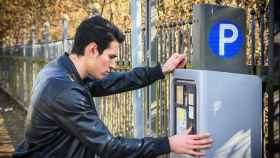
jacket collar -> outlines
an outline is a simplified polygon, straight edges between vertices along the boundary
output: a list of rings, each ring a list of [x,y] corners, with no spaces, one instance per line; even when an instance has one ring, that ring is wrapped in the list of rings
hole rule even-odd
[[[83,81],[80,76],[75,66],[71,60],[70,61],[69,55],[66,51],[62,57],[61,55],[61,62],[64,68],[65,68],[69,75],[68,77],[71,79],[69,80],[76,81],[81,84],[83,84]]]

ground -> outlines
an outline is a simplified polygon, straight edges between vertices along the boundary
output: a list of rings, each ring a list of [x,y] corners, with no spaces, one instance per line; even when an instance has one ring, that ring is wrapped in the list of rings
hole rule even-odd
[[[0,89],[0,158],[9,158],[14,151],[15,147],[19,142],[23,140],[24,128],[26,114],[25,110],[10,97]]]

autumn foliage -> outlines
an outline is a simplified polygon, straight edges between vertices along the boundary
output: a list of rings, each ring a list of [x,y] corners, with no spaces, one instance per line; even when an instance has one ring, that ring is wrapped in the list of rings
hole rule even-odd
[[[47,22],[50,24],[50,28],[51,40],[58,40],[62,38],[62,19],[67,19],[69,22],[69,36],[71,39],[74,35],[75,30],[77,26],[82,20],[90,15],[94,11],[98,12],[103,16],[112,21],[122,29],[125,30],[131,28],[131,3],[127,0],[0,0],[0,8],[1,12],[0,17],[0,42],[10,46],[13,45],[25,42],[30,42],[30,34],[32,25],[36,26],[36,35],[39,42],[42,38],[43,25]],[[268,2],[268,0],[157,0],[156,3],[158,23],[174,21],[183,19],[184,20],[191,18],[192,5],[199,3],[206,3],[232,6],[245,8],[247,12],[254,8],[258,11],[261,6],[265,6]],[[145,1],[142,0],[142,20],[144,25]]]

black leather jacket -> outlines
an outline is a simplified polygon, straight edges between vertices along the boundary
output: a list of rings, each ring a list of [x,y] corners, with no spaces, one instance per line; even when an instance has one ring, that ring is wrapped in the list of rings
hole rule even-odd
[[[99,96],[104,96],[112,94],[135,89],[143,87],[150,84],[155,81],[164,77],[160,66],[149,68],[135,68],[129,72],[115,72],[111,73],[105,78],[101,80],[94,80],[89,78],[81,80],[75,67],[66,53],[66,54],[49,63],[41,70],[33,87],[33,92],[27,118],[27,125],[25,133],[25,138],[23,142],[17,146],[16,151],[13,156],[15,158],[29,156],[33,158],[94,158],[95,154],[101,157],[108,158],[146,158],[155,157],[159,155],[169,153],[170,149],[169,143],[167,137],[157,138],[132,139],[120,137],[114,137],[103,123],[98,116],[92,97]]]

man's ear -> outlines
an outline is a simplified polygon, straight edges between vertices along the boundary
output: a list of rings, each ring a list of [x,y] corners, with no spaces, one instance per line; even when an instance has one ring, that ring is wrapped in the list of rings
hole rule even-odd
[[[84,52],[85,50],[84,54],[85,56],[94,57],[98,55],[97,46],[98,45],[94,42],[89,43],[87,46],[86,45]]]

